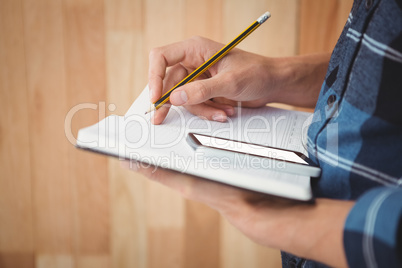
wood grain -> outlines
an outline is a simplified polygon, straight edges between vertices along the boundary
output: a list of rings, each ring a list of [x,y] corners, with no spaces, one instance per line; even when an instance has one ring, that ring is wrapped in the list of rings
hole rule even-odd
[[[73,259],[72,252],[72,234],[71,187],[69,176],[69,162],[67,157],[59,157],[68,153],[68,142],[59,143],[65,138],[64,130],[61,126],[66,112],[66,96],[64,60],[62,24],[62,2],[45,0],[38,1],[24,0],[23,4],[24,32],[26,59],[27,88],[29,99],[29,112],[31,149],[33,206],[36,260],[37,267],[52,267],[53,262],[60,263],[72,263]]]
[[[124,114],[146,83],[146,68],[144,64],[147,60],[147,54],[144,50],[144,4],[139,0],[134,1],[122,0],[107,0],[105,4],[106,65],[107,69],[107,93],[108,105],[116,109],[106,109],[108,113]],[[111,249],[112,267],[147,267],[147,236],[146,208],[145,195],[146,188],[145,179],[134,173],[121,169],[119,160],[108,159],[108,172],[110,189],[111,215]]]
[[[30,125],[28,103],[28,97],[26,77],[26,64],[24,47],[25,43],[21,2],[9,0],[0,2],[0,95],[0,103],[3,111],[0,115],[0,220],[0,266],[15,267],[34,267],[34,246],[32,192],[32,172],[30,142]]]
[[[256,19],[266,11],[270,11],[272,15],[270,19],[259,28],[249,37],[242,42],[238,47],[253,52],[268,56],[274,57],[295,55],[297,46],[297,35],[298,1],[290,0],[274,1],[276,0],[264,1],[252,0],[248,1],[234,0],[232,1],[225,1],[223,12],[224,22],[223,22],[225,42],[229,41],[252,22],[249,21]]]
[[[334,47],[339,36],[347,19],[352,6],[353,1],[347,0],[328,1],[310,0],[302,0],[300,6],[300,22],[299,30],[300,34],[299,49],[299,54],[305,54],[319,52],[331,52]]]
[[[245,237],[240,231],[236,229],[226,221],[224,219],[221,223],[221,230],[222,228],[221,237],[222,259],[221,267],[226,268],[258,267],[264,267],[268,265],[271,267],[281,267],[281,259],[278,251],[273,249],[267,248],[257,245]]]
[[[165,187],[156,184],[152,182],[147,182],[146,198],[147,208],[147,232],[148,236],[147,251],[147,259],[148,267],[184,267],[185,261],[184,251],[185,247],[184,241],[185,227],[185,201],[176,194]],[[149,49],[184,39],[184,14],[185,0],[179,0],[165,1],[151,0],[145,2],[146,15],[144,19],[145,34],[144,37],[145,46]],[[169,254],[165,254],[168,249]]]
[[[77,150],[73,145],[78,129],[96,122],[110,114],[123,115],[147,83],[148,54],[151,48],[182,40],[195,35],[201,35],[223,43],[228,42],[266,10],[272,12],[272,18],[252,35],[240,44],[240,48],[272,57],[286,56],[331,50],[345,22],[353,0],[282,0],[250,1],[230,0],[168,0],[0,0],[0,103],[3,110],[0,117],[0,267],[67,267],[143,267],[280,267],[279,251],[256,245],[231,226],[214,211],[204,205],[184,200],[174,192],[137,174],[121,169],[119,160]]]
[[[67,99],[68,108],[81,104],[97,104],[97,109],[93,110],[87,109],[78,113],[72,119],[72,132],[76,135],[78,129],[95,123],[104,117],[106,113],[105,102],[107,96],[106,91],[105,45],[104,7],[103,2],[92,0],[68,0],[63,2],[63,24],[65,55]],[[68,154],[70,171],[69,176],[72,186],[73,232],[73,249],[76,267],[109,267],[110,236],[109,191],[107,161],[105,157],[80,151],[70,145]]]
[[[184,258],[184,263],[183,267],[192,267],[197,268],[208,267],[212,268],[219,267],[220,263],[220,250],[219,246],[220,238],[220,217],[218,213],[205,205],[190,201],[186,201],[185,206],[185,222],[184,243],[185,247]],[[185,26],[183,31],[185,39],[195,35],[202,36],[218,41],[227,42],[222,40],[223,27],[223,19],[220,13],[223,7],[223,1],[219,0],[206,0],[203,5],[199,6],[199,1],[192,0],[185,2]],[[198,23],[201,21],[205,21],[205,23]]]

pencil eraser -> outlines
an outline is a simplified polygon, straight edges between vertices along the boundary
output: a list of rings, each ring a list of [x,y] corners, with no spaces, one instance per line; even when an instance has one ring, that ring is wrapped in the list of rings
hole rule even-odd
[[[261,16],[257,19],[257,22],[260,24],[264,23],[267,19],[271,17],[271,13],[268,11],[266,12]]]

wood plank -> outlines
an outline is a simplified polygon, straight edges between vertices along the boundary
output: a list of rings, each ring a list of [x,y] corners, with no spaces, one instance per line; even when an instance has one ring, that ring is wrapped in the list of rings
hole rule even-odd
[[[90,104],[95,106],[96,110],[85,109],[78,112],[72,119],[72,132],[76,135],[78,129],[95,123],[103,118],[106,113],[106,86],[104,8],[103,1],[87,0],[65,0],[63,8],[64,39],[66,70],[66,77],[68,109],[80,104]],[[107,176],[108,172],[106,157],[80,151],[70,146],[68,156],[70,160],[70,178],[72,185],[74,220],[74,239],[73,243],[76,267],[95,266],[109,266],[110,241],[109,185]]]
[[[251,0],[247,1],[235,0],[228,0],[224,2],[223,13],[224,20],[223,25],[223,29],[225,42],[229,42],[261,15],[267,11],[271,11],[271,18],[242,42],[238,47],[245,50],[261,54],[267,56],[275,57],[296,55],[297,45],[297,20],[298,2],[293,0],[284,0],[280,1],[270,0],[265,1]]]
[[[176,193],[171,190],[156,183],[147,181],[146,185],[147,189],[146,193],[147,227],[147,234],[148,238],[147,242],[147,266],[156,268],[163,267],[184,267],[185,258],[184,253],[185,213],[185,201]],[[168,1],[150,0],[144,2],[145,17],[144,18],[144,42],[145,50],[148,51],[154,47],[160,46],[179,41],[184,39],[184,14],[185,0],[176,0]]]
[[[224,38],[229,41],[266,11],[270,11],[272,16],[269,20],[242,42],[238,47],[245,50],[263,55],[272,57],[289,56],[296,55],[297,51],[297,37],[298,31],[297,27],[298,11],[299,6],[297,1],[288,0],[282,1],[262,1],[254,0],[248,1],[232,0],[224,2],[223,13],[224,19],[223,28]],[[221,263],[222,267],[280,267],[280,255],[278,250],[264,248],[252,242],[246,237],[224,221],[222,221],[220,237]]]
[[[35,264],[35,257],[33,252],[23,252],[20,248],[17,253],[9,252],[4,252],[9,250],[2,250],[2,252],[0,252],[0,267],[5,268],[10,268],[21,267],[25,268],[36,267]]]
[[[221,232],[220,225],[221,218],[219,213],[206,206],[206,205],[190,201],[186,201],[186,223],[184,240],[185,238],[185,263],[183,267],[203,268],[204,267],[220,267],[220,230]]]
[[[165,227],[159,226],[156,228],[149,228],[148,233],[148,245],[147,249],[150,255],[149,255],[147,263],[147,267],[152,268],[164,267],[169,268],[184,268],[184,253],[183,242],[182,242],[184,238],[183,227],[175,228],[173,226]]]
[[[185,3],[185,10],[184,37],[189,38],[193,36],[202,36],[216,41],[224,43],[228,41],[223,40],[223,23],[222,14],[223,0],[206,0],[201,2],[196,0],[186,0]]]
[[[106,46],[107,86],[107,92],[108,102],[116,105],[116,110],[112,111],[115,114],[123,115],[128,109],[147,83],[147,75],[148,55],[143,45],[144,41],[143,35],[144,27],[143,22],[144,18],[143,11],[143,5],[141,0],[130,1],[126,0],[120,0],[116,1],[108,0],[105,3]]]
[[[319,52],[331,52],[333,49],[346,21],[354,0],[334,0],[330,1],[310,0],[302,0],[300,6],[300,24],[299,32],[300,30],[299,53],[304,54]]]
[[[279,251],[260,247],[250,241],[226,222],[215,212],[201,204],[185,201],[176,193],[136,174],[120,168],[119,161],[79,151],[68,141],[63,130],[63,121],[70,110],[78,105],[85,108],[70,117],[74,137],[78,129],[94,123],[111,113],[123,114],[147,82],[148,51],[153,47],[179,41],[194,35],[201,35],[225,43],[229,41],[266,10],[272,11],[272,18],[242,43],[241,48],[268,56],[285,56],[331,50],[344,24],[353,0],[301,0],[266,1],[214,0],[199,1],[191,0],[133,0],[1,0],[0,5],[0,37],[0,58],[0,103],[4,109],[0,119],[0,267],[236,267],[280,267]]]
[[[145,1],[144,9],[146,12],[144,24],[145,44],[148,51],[152,48],[165,45],[182,40],[184,39],[185,15],[184,11],[186,0],[174,0],[168,1],[152,0]]]
[[[44,253],[40,253],[35,255],[35,267],[38,268],[67,268],[74,267],[74,260],[70,253],[69,254],[51,253],[46,254]]]
[[[139,267],[137,268],[147,267],[147,258],[148,254],[147,247],[148,240],[147,227],[146,189],[146,180],[132,171],[122,170],[118,160],[109,160],[109,170],[111,193],[111,249],[112,267]]]
[[[147,221],[147,250],[148,254],[147,259],[147,267],[153,268],[164,267],[185,267],[185,246],[184,242],[185,228],[185,202],[181,196],[169,189],[155,182],[151,181],[147,183],[146,199]]]
[[[0,116],[0,203],[0,267],[7,267],[34,267],[34,259],[33,254],[34,248],[32,222],[33,224],[32,208],[31,172],[28,105],[28,97],[26,81],[24,42],[24,34],[21,2],[12,0],[0,1],[0,97],[0,104],[3,110]]]
[[[222,261],[221,268],[232,268],[253,267],[257,268],[270,267],[274,268],[277,267],[281,267],[281,261],[280,252],[277,250],[264,247],[256,244],[250,240],[244,237],[242,233],[231,225],[226,221],[222,221],[221,225],[222,231],[221,243],[222,251]]]
[[[147,83],[147,54],[144,50],[143,41],[143,33],[144,8],[141,0],[132,1],[124,0],[106,0],[105,5],[106,45],[107,89],[108,103],[115,105],[117,110],[108,112],[123,115]],[[146,267],[147,257],[147,245],[146,208],[145,197],[146,187],[145,180],[138,174],[122,169],[118,160],[108,159],[111,200],[111,255],[113,267]]]
[[[66,139],[64,130],[61,126],[67,112],[63,43],[62,2],[50,0],[23,0],[23,6],[27,78],[27,84],[29,96],[29,113],[31,125],[30,137],[31,141],[32,185],[33,192],[36,263],[38,267],[72,267],[73,260],[72,251],[72,234],[71,187],[67,154],[70,145]]]
[[[185,230],[184,239],[185,247],[184,258],[184,263],[183,267],[211,267],[219,267],[220,263],[220,250],[219,246],[220,232],[219,224],[221,218],[219,214],[206,205],[191,201],[185,201]],[[216,41],[224,42],[222,33],[223,19],[221,13],[223,5],[223,0],[207,0],[202,2],[194,0],[187,0],[185,3],[185,21],[184,34],[185,38],[197,35],[206,37]]]

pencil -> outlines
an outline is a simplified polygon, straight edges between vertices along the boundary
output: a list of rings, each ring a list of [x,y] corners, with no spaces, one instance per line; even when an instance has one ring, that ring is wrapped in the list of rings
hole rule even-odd
[[[244,39],[249,35],[263,23],[271,16],[270,12],[266,12],[261,16],[253,23],[233,40],[216,53],[204,63],[182,80],[163,95],[159,100],[155,102],[149,110],[145,112],[145,114],[158,109],[169,100],[171,94],[175,89],[192,81],[202,74],[218,61],[222,58],[232,49]]]

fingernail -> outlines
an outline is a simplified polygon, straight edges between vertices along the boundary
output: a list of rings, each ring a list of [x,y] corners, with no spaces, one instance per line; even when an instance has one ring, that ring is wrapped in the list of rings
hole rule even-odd
[[[227,115],[229,116],[233,116],[234,114],[234,109],[232,108],[225,108],[224,110]]]
[[[130,167],[130,162],[128,160],[124,160],[120,162],[121,167],[127,169],[131,168]]]
[[[212,119],[213,121],[224,122],[227,120],[227,116],[220,113],[216,114],[215,113],[212,117]]]
[[[134,160],[131,160],[129,163],[129,169],[133,171],[138,171],[138,162]]]
[[[121,167],[127,169],[129,169],[133,171],[137,171],[138,169],[138,162],[134,160],[124,160],[120,162]]]
[[[120,162],[121,167],[127,169],[134,171],[138,171],[139,165],[138,167],[139,163],[135,160],[131,159],[129,160],[124,160]]]
[[[170,100],[172,104],[177,105],[182,105],[186,103],[188,99],[186,92],[184,90],[177,92],[173,92],[170,97]]]

